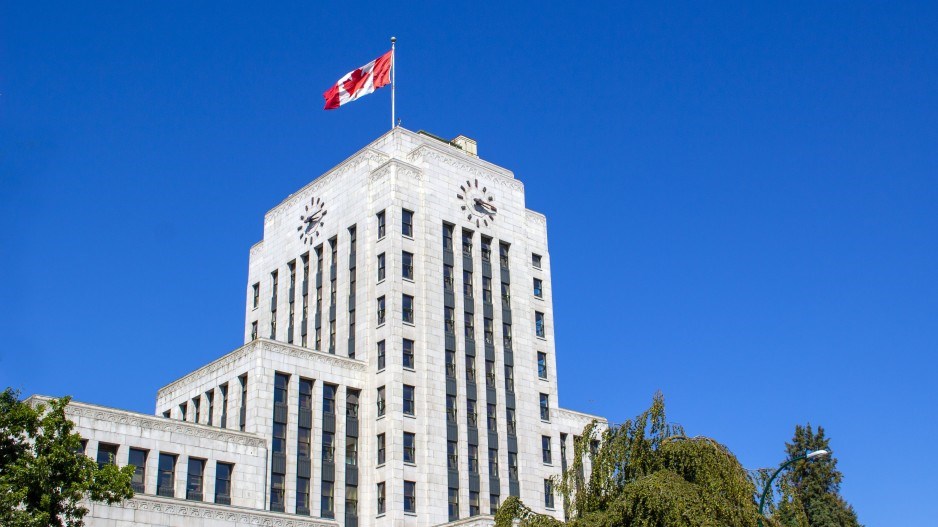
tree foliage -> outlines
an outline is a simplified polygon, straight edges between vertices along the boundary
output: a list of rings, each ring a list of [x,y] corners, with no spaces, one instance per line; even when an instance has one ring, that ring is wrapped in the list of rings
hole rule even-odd
[[[33,407],[18,399],[18,393],[8,388],[0,394],[0,525],[7,527],[81,527],[88,510],[81,505],[83,499],[113,503],[132,497],[133,493],[130,482],[135,467],[127,466],[122,468],[109,464],[99,468],[97,463],[81,453],[81,437],[76,433],[72,433],[73,423],[66,418],[64,410],[71,398],[66,397]]]
[[[588,425],[574,446],[573,464],[555,483],[567,507],[569,519],[565,522],[533,512],[516,498],[506,499],[496,514],[496,527],[510,527],[514,519],[519,519],[522,527],[613,527],[620,526],[653,527],[750,527],[756,526],[757,510],[754,500],[755,488],[746,471],[726,447],[709,438],[685,436],[683,429],[666,422],[663,395],[657,393],[649,409],[630,421],[601,431],[595,422]],[[588,480],[582,480],[584,459],[590,459],[591,470]],[[600,439],[599,451],[590,454],[590,443]]]
[[[831,455],[807,462],[796,463],[786,468],[778,477],[777,490],[781,497],[773,515],[778,524],[785,527],[860,527],[855,511],[839,494],[840,484],[843,478],[842,473],[836,468],[837,460]],[[815,432],[809,424],[805,426],[796,425],[792,443],[786,443],[786,452],[789,458],[802,455],[807,451],[823,449],[831,450],[829,438],[825,437],[824,428],[819,426]]]

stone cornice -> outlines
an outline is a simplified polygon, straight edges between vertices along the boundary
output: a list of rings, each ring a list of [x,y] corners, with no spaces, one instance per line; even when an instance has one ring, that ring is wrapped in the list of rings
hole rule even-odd
[[[524,192],[524,185],[512,176],[511,172],[476,158],[471,158],[465,154],[450,152],[445,148],[428,143],[424,143],[407,154],[407,160],[413,163],[419,163],[428,160],[435,160],[446,165],[516,191]]]
[[[157,399],[158,405],[162,404],[165,398],[172,397],[175,390],[190,383],[196,379],[200,378],[226,368],[235,363],[256,352],[268,351],[312,361],[314,369],[316,362],[352,369],[358,371],[365,371],[366,363],[362,361],[330,354],[325,352],[303,348],[289,344],[263,339],[257,339],[182,377],[158,390]]]
[[[494,516],[488,515],[480,515],[440,524],[436,527],[489,527],[495,524],[495,520]]]
[[[263,251],[264,245],[264,240],[261,240],[253,245],[250,249],[250,256],[253,257],[257,255]]]
[[[332,169],[312,181],[298,191],[290,195],[282,202],[270,210],[265,216],[265,224],[269,223],[285,213],[288,209],[305,200],[311,195],[317,192],[324,186],[346,173],[368,163],[378,164],[388,160],[390,156],[369,146],[364,148]]]
[[[525,213],[525,219],[530,222],[546,226],[546,215],[542,214],[526,208]]]
[[[572,410],[561,408],[557,408],[556,411],[561,419],[567,419],[575,423],[581,423],[583,427],[595,420],[596,421],[603,425],[609,425],[606,418]]]
[[[161,417],[85,403],[72,401],[65,409],[66,416],[72,418],[85,418],[136,427],[145,430],[153,430],[172,433],[248,446],[266,448],[266,440],[255,435],[242,432],[168,419]],[[51,398],[44,396],[34,396],[29,398],[29,403],[34,405],[41,402],[48,402]]]
[[[314,518],[306,518],[299,516],[241,507],[227,506],[209,503],[188,501],[179,499],[137,494],[133,498],[112,505],[94,504],[94,506],[111,507],[152,512],[195,519],[210,519],[223,521],[233,525],[244,525],[278,527],[339,527],[337,522]]]
[[[393,168],[396,172],[396,174],[402,177],[411,177],[418,181],[423,180],[423,172],[420,168],[395,158],[393,158],[380,165],[372,171],[369,177],[369,183],[373,183],[382,179],[390,174]]]

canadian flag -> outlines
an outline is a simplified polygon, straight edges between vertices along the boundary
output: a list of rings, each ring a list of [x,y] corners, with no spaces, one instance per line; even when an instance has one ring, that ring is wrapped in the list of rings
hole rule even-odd
[[[373,93],[377,89],[389,84],[391,80],[390,75],[393,56],[393,51],[389,51],[383,55],[363,66],[346,74],[333,86],[323,94],[325,101],[324,110],[336,109],[365,95]]]

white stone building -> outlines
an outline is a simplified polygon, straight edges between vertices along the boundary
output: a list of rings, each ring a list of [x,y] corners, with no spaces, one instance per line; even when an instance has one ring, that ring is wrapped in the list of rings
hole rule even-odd
[[[102,461],[138,464],[135,498],[114,506],[92,504],[88,526],[257,524],[264,525],[375,527],[428,527],[452,522],[492,524],[491,513],[506,496],[517,495],[533,510],[563,518],[563,506],[548,482],[572,461],[573,439],[595,416],[558,408],[550,269],[545,216],[525,208],[523,184],[509,171],[478,158],[474,141],[462,136],[450,141],[397,127],[290,196],[265,214],[263,239],[251,248],[245,312],[245,345],[161,389],[157,396],[155,417],[75,402],[67,410],[85,441],[85,453]]]

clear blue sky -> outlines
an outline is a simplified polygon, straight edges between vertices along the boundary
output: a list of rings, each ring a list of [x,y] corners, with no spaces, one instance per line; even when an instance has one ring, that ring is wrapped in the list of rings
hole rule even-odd
[[[152,413],[158,387],[242,344],[248,248],[262,237],[263,212],[388,129],[388,89],[333,112],[323,112],[321,93],[341,75],[386,51],[391,34],[399,38],[398,112],[406,128],[477,138],[481,156],[513,170],[526,184],[528,206],[549,216],[561,404],[621,421],[646,408],[656,390],[665,392],[671,420],[727,443],[748,468],[777,465],[796,422],[825,426],[845,476],[843,492],[867,525],[932,524],[935,516],[922,510],[934,499],[938,426],[938,64],[938,9],[934,3],[768,3],[639,5],[531,2],[519,9],[477,2],[294,3],[274,8],[254,4],[170,2],[5,2],[0,11],[0,274],[5,280],[0,308],[0,385]],[[881,458],[888,448],[905,454],[896,461]]]

